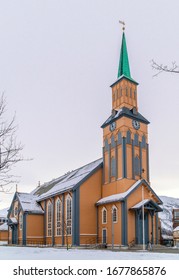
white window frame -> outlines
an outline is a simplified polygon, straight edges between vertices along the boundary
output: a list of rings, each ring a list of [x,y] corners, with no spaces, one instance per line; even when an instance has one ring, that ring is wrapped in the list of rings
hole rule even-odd
[[[112,221],[113,223],[117,223],[118,221],[118,210],[116,206],[114,204],[112,207]],[[116,212],[116,218],[114,221],[114,209]]]
[[[66,198],[66,234],[68,235],[72,235],[72,197],[68,194]],[[68,201],[70,201],[70,204],[68,204]],[[69,208],[70,205],[70,210]]]
[[[52,202],[50,201],[48,201],[47,206],[47,236],[52,236]],[[50,208],[50,212],[49,210]]]
[[[59,197],[56,201],[56,236],[61,236],[62,234],[62,202]]]
[[[19,215],[19,229],[22,230],[23,226],[23,216],[21,212]]]
[[[102,209],[102,224],[107,224],[107,210],[104,206]],[[106,212],[106,222],[104,219],[104,212]]]
[[[107,228],[102,228],[102,244],[107,244]],[[106,231],[106,242],[103,242],[103,231]]]

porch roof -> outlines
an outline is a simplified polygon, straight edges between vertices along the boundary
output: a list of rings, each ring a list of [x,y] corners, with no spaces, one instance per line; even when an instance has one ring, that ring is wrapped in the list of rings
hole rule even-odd
[[[146,210],[145,206],[149,205],[147,206],[151,208],[150,209],[156,210],[155,211],[155,212],[159,212],[163,211],[161,207],[156,203],[152,200],[150,199],[145,199],[141,201],[132,207],[131,206],[131,210],[137,210],[141,208],[143,205]]]

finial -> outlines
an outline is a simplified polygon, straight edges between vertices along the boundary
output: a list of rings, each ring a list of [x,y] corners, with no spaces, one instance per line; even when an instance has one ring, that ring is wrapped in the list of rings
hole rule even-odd
[[[122,29],[124,32],[125,28],[125,22],[124,21],[120,21],[119,19],[119,23],[123,25]]]
[[[18,192],[18,185],[16,183],[16,192]]]

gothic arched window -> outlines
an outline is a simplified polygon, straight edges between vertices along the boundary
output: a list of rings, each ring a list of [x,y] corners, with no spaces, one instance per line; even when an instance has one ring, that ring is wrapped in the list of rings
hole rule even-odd
[[[102,224],[106,224],[107,222],[107,211],[105,207],[103,207],[102,212]]]
[[[146,146],[146,139],[144,135],[142,137],[142,148],[145,148]]]
[[[116,161],[114,157],[112,157],[111,160],[111,177],[115,177],[116,175]]]
[[[118,207],[114,206],[112,208],[112,220],[115,224],[117,221],[117,208]]]
[[[134,167],[135,175],[139,176],[140,174],[140,161],[138,156],[136,156],[134,162]]]
[[[139,144],[138,134],[135,134],[134,137],[134,145],[136,146],[140,145]]]
[[[127,139],[126,140],[127,144],[131,144],[131,133],[128,129],[127,134],[127,138],[126,136]]]
[[[52,235],[52,205],[51,201],[49,201],[47,207],[47,235],[50,236]]]
[[[118,132],[118,144],[122,144],[122,137],[121,132]]]
[[[68,235],[71,235],[72,231],[72,199],[70,195],[68,195],[66,201],[66,231]]]
[[[113,134],[111,137],[111,147],[114,148],[115,146],[115,139]]]
[[[61,218],[62,212],[62,203],[60,199],[58,198],[56,202],[56,235],[58,235],[58,236],[62,234],[62,225],[61,221],[62,217]]]

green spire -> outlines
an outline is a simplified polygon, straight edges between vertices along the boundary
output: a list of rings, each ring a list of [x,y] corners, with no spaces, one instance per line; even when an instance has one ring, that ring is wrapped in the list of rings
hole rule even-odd
[[[117,79],[118,78],[123,75],[126,76],[126,77],[131,79],[129,63],[128,58],[127,48],[126,44],[125,33],[123,32],[121,48],[119,64],[118,73]]]

